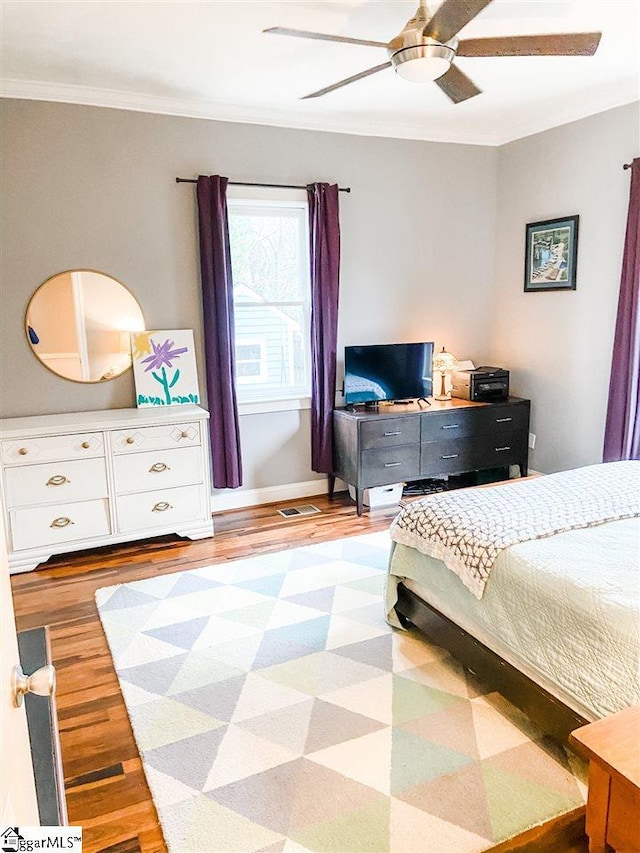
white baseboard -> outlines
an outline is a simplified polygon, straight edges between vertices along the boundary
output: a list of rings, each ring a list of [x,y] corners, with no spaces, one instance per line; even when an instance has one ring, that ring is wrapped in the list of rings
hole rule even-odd
[[[211,508],[213,513],[228,510],[237,509],[289,500],[294,500],[327,493],[327,480],[323,478],[315,480],[254,489],[226,489],[214,490],[211,497]],[[335,492],[346,491],[347,485],[337,478],[335,485]],[[528,475],[541,475],[541,473],[529,468]]]
[[[216,512],[278,502],[283,501],[309,497],[314,495],[327,494],[327,478],[255,489],[243,489],[239,490],[227,489],[213,490],[211,504],[212,512]],[[347,487],[336,479],[336,491],[342,490]]]

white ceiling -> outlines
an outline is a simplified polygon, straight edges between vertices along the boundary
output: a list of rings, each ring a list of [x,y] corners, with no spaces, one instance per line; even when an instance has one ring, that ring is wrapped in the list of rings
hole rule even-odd
[[[454,106],[433,83],[416,84],[405,81],[389,69],[321,98],[303,101],[300,96],[387,60],[385,50],[261,34],[264,27],[281,26],[386,41],[398,33],[416,8],[418,0],[161,0],[2,0],[2,92],[4,96],[71,102],[208,118],[396,137],[496,145],[639,99],[640,82],[640,0],[495,0],[463,30],[463,37],[574,31],[603,31],[603,38],[595,57],[459,58],[458,64],[484,92],[480,96]]]

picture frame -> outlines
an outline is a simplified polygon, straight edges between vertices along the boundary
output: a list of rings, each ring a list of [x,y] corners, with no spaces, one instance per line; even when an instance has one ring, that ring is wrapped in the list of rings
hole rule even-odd
[[[526,224],[524,282],[524,292],[530,292],[561,290],[576,290],[576,281],[579,215]]]

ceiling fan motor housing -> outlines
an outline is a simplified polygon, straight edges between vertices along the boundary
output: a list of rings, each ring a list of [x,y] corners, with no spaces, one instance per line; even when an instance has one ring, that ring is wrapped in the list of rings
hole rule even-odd
[[[456,55],[457,39],[452,39],[453,43],[442,44],[432,39],[422,37],[422,43],[410,45],[393,51],[389,50],[390,60],[395,71],[407,79],[419,82],[437,79],[448,71]]]
[[[402,32],[388,44],[388,54],[394,70],[403,78],[416,82],[424,82],[437,79],[447,72],[455,58],[459,41],[455,36],[447,42],[443,43],[423,34],[431,15],[425,3],[421,2],[414,16],[406,24]]]

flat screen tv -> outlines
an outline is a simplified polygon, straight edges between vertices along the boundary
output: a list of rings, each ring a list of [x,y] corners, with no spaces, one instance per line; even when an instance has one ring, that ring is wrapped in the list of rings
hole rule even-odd
[[[433,342],[412,343],[354,346],[345,347],[345,370],[344,387],[345,405],[351,405],[373,403],[383,401],[394,401],[429,397],[432,393],[432,374]]]

